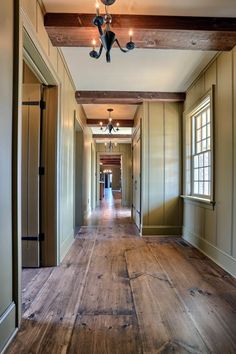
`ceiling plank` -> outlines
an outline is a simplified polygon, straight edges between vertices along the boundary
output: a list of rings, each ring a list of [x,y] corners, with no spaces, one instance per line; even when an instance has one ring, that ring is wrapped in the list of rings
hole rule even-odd
[[[134,32],[133,39],[137,48],[176,49],[190,49],[205,50],[224,51],[231,50],[236,44],[236,18],[206,17],[170,16],[127,15],[112,15],[112,27],[116,34],[122,46],[124,46],[128,40],[128,32],[131,27]],[[65,13],[47,13],[44,18],[44,24],[53,45],[61,47],[65,46],[86,47],[90,47],[92,38],[98,38],[97,28],[92,23],[95,14]]]
[[[145,101],[164,101],[177,102],[185,100],[186,94],[182,92],[177,93],[171,92],[153,92],[117,91],[76,91],[75,96],[78,104],[128,104],[133,105],[131,104],[137,105],[142,103]]]
[[[116,124],[119,123],[119,127],[133,127],[134,123],[135,122],[131,119],[112,119],[113,126],[116,127]],[[87,126],[99,126],[99,123],[102,122],[103,124],[103,128],[105,128],[108,123],[108,119],[102,119],[96,118],[98,119],[87,119]]]

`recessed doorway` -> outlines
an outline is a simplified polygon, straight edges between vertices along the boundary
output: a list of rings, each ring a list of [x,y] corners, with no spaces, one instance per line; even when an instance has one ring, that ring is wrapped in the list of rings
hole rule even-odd
[[[100,167],[99,178],[100,176],[99,183],[99,200],[101,201],[105,197],[111,194],[111,193],[115,196],[119,196],[119,199],[122,199],[122,156],[119,154],[113,154],[108,153],[100,155],[99,165]]]

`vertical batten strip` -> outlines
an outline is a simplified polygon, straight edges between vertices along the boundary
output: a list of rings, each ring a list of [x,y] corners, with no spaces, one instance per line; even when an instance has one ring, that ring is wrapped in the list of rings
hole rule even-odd
[[[233,168],[234,174],[233,178],[234,182],[233,199],[233,213],[232,217],[233,221],[232,236],[232,245],[231,243],[232,249],[232,255],[235,259],[236,255],[236,175],[235,171],[236,165],[236,155],[235,151],[236,147],[236,46],[232,52],[232,61],[233,59],[232,66],[233,84],[232,88],[233,92],[233,98],[232,102],[233,106],[232,108],[233,112],[233,125],[234,123],[233,130],[233,149],[234,159],[233,164],[234,162]]]

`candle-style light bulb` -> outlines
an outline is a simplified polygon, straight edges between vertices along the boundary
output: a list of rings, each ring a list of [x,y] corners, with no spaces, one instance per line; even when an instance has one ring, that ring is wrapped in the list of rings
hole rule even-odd
[[[130,42],[132,42],[133,32],[131,29],[129,32]]]
[[[97,16],[101,15],[99,13],[99,4],[100,3],[96,2],[96,16]]]
[[[93,50],[95,50],[96,44],[96,40],[94,39],[93,38],[92,43]]]

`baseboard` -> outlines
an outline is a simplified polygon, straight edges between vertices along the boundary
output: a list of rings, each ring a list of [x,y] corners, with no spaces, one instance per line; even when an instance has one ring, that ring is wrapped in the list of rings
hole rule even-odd
[[[5,312],[1,315],[0,320],[0,353],[3,353],[6,349],[12,339],[12,338],[15,333],[16,329],[15,325],[16,307],[14,302],[12,302]]]
[[[153,236],[157,235],[170,236],[178,236],[182,235],[182,227],[180,226],[160,226],[152,225],[148,226],[144,225],[145,226],[141,226],[141,230],[140,231],[141,235],[146,236]]]
[[[236,259],[226,253],[199,236],[184,227],[183,230],[183,238],[199,250],[205,255],[222,268],[229,273],[234,277],[236,277]]]
[[[74,241],[74,231],[71,235],[66,238],[60,246],[60,262],[62,262],[62,261],[68,252]]]

